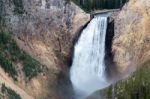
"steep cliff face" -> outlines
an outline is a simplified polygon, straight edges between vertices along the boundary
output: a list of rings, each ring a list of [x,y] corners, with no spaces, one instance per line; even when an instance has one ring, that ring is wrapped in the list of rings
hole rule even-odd
[[[115,61],[117,66],[120,73],[130,72],[134,70],[135,70],[135,68],[150,59],[150,28],[149,30],[150,24],[150,1],[148,0],[130,0],[129,3],[124,6],[122,10],[116,18],[115,21],[115,34],[113,42],[113,46],[114,60]]]
[[[0,83],[4,83],[12,89],[16,91],[24,99],[27,97],[31,97],[27,99],[37,98],[48,99],[48,98],[59,99],[68,99],[67,95],[63,95],[70,92],[66,92],[65,87],[69,87],[64,84],[69,83],[67,78],[65,78],[64,73],[60,74],[60,71],[67,71],[70,62],[71,56],[71,49],[73,45],[73,41],[76,35],[77,30],[81,27],[88,21],[90,20],[90,16],[83,11],[73,3],[68,3],[64,0],[7,0],[0,2],[0,22],[4,19],[5,26],[12,34],[20,48],[22,49],[37,60],[42,64],[48,67],[49,71],[55,73],[43,73],[39,75],[31,80],[26,82],[24,79],[14,83],[10,76],[9,78],[1,68],[0,69],[3,72],[0,72]],[[17,65],[19,64],[14,64]]]
[[[19,0],[15,3],[14,1],[7,0],[3,2],[4,5],[5,15],[8,20],[7,21],[7,25],[9,28],[15,35],[19,45],[28,52],[33,55],[38,59],[44,64],[45,64],[49,67],[56,68],[58,69],[60,64],[58,63],[62,63],[64,64],[69,57],[70,59],[70,51],[72,44],[73,38],[77,29],[86,23],[89,19],[89,15],[84,12],[78,7],[75,4],[71,3],[66,3],[66,1],[62,0]],[[18,5],[16,4],[19,3]]]

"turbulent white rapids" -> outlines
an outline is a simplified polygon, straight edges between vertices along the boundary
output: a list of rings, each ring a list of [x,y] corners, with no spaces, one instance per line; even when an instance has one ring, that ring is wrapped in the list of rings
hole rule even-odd
[[[105,74],[105,66],[104,62],[105,50],[105,39],[107,27],[107,17],[105,16],[95,16],[97,17],[93,18],[86,28],[83,30],[81,35],[78,41],[75,46],[74,57],[72,66],[70,71],[70,75],[71,81],[75,90],[77,93],[78,94],[83,95],[83,97],[81,96],[82,98],[87,96],[100,89],[107,87],[110,84],[107,81]]]

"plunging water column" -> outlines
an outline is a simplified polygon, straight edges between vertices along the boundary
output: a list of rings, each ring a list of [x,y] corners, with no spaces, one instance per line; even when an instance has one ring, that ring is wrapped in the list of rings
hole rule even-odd
[[[71,81],[75,90],[78,95],[82,95],[86,97],[87,96],[98,90],[108,86],[110,84],[107,81],[105,74],[105,66],[104,62],[105,50],[105,39],[107,27],[107,18],[108,17],[99,15],[92,19],[91,21],[85,29],[83,30],[79,39],[75,46],[74,56],[73,59],[73,63],[70,71],[70,75]]]

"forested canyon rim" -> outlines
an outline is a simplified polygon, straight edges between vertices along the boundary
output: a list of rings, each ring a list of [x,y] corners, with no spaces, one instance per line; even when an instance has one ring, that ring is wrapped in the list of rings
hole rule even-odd
[[[99,10],[104,9],[117,9],[121,8],[124,4],[125,3],[130,0],[70,0],[72,1],[78,5],[86,11],[88,12],[91,11],[101,9]]]

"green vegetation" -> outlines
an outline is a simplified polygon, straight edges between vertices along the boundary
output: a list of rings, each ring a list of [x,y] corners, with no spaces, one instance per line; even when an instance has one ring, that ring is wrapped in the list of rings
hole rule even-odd
[[[43,65],[42,67],[41,64],[37,61],[25,53],[23,53],[20,58],[23,60],[23,70],[26,76],[26,78],[27,76],[29,80],[38,75],[38,73],[42,72],[44,68],[43,69]]]
[[[146,63],[139,69],[130,77],[126,80],[118,81],[120,82],[116,83],[115,88],[114,86],[115,91],[115,95],[116,99],[150,99],[150,75],[149,77],[150,71],[150,61]],[[112,95],[111,97],[112,93],[112,86],[107,89],[106,90],[107,95],[106,93],[106,95],[107,99],[111,99]]]
[[[25,52],[18,47],[15,41],[10,34],[10,33],[5,32],[1,31],[0,34],[0,64],[5,71],[6,72],[15,80],[17,80],[17,73],[15,69],[15,65],[14,67],[13,63],[21,62],[23,66],[23,71],[25,74],[25,75],[28,79],[29,80],[38,75],[38,73],[42,72],[43,70],[43,66],[37,61],[30,56]]]
[[[129,0],[71,0],[74,2],[78,5],[83,9],[88,12],[93,10],[104,9],[115,9],[120,8]]]
[[[21,99],[20,95],[15,92],[15,91],[11,89],[6,87],[5,84],[2,84],[1,90],[2,94],[6,95],[8,98],[9,99]]]
[[[14,13],[17,14],[23,14],[24,12],[23,1],[21,0],[13,0],[14,6]]]
[[[10,39],[10,35],[7,34],[9,33],[5,33],[5,34],[2,32],[0,32],[0,64],[5,71],[6,72],[10,75],[8,76],[10,76],[15,80],[17,80],[17,73],[13,65],[11,60],[8,58],[7,59],[8,55],[8,51],[4,49],[7,49],[9,42],[10,42],[12,41],[8,39]]]
[[[39,73],[44,71],[45,69],[46,71],[46,67],[42,65],[37,61],[26,53],[26,52],[19,48],[16,42],[13,38],[11,34],[7,29],[5,22],[5,16],[1,15],[0,16],[0,65],[4,70],[4,71],[8,73],[8,75],[12,77],[15,81],[17,80],[17,76],[18,76],[16,69],[18,67],[14,66],[18,63],[21,63],[23,67],[22,70],[24,73],[27,79],[28,80],[32,79],[32,78],[37,76]],[[13,2],[15,6],[15,10],[16,14],[22,14],[23,9],[23,5],[22,0],[13,0]]]
[[[2,56],[5,56],[1,54],[3,53],[0,52],[0,63],[5,72],[7,72],[9,75],[10,76],[15,80],[17,80],[17,73],[15,69],[12,64],[12,62],[8,59]]]
[[[0,16],[0,30],[4,24],[4,20],[2,16]]]

